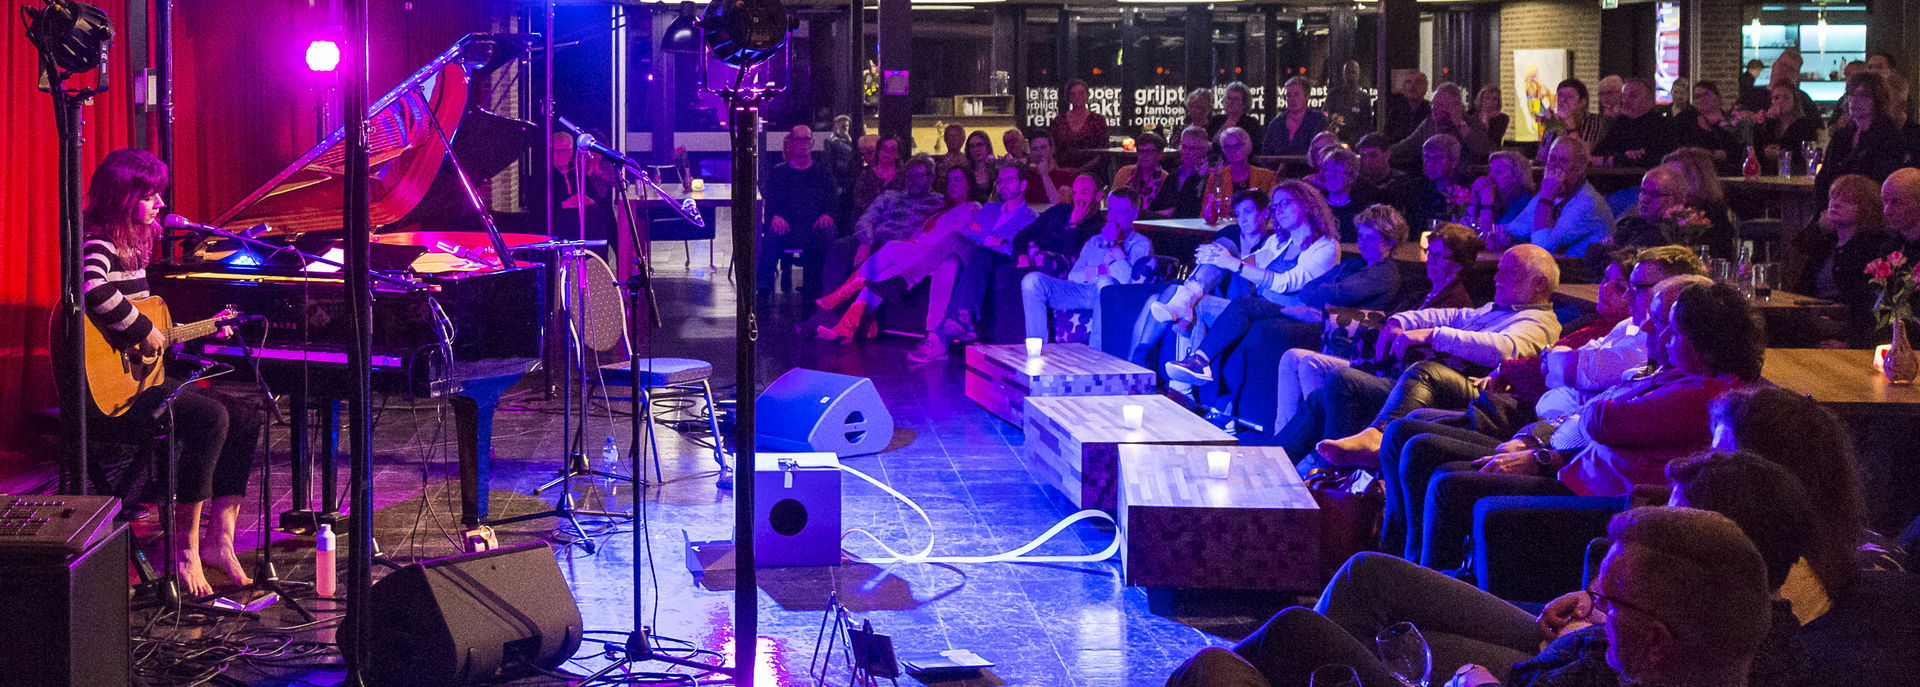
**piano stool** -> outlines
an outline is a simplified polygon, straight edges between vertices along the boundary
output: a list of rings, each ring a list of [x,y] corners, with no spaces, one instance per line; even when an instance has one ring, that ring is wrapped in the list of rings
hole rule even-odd
[[[726,466],[715,409],[716,405],[709,381],[713,373],[712,363],[695,359],[663,357],[659,358],[642,358],[638,360],[640,373],[636,375],[626,360],[599,366],[601,384],[634,387],[647,416],[646,439],[652,452],[656,481],[663,481],[658,443],[654,428],[657,418],[652,391],[659,390],[698,392],[706,403],[705,418],[712,433],[712,448],[714,460],[723,470]],[[629,456],[637,458],[637,446],[629,448]]]

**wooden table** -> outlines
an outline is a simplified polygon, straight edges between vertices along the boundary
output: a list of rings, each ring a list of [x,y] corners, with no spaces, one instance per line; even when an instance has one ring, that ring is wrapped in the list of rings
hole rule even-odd
[[[1320,510],[1283,449],[1276,447],[1234,447],[1121,445],[1118,459],[1124,487],[1120,497],[1119,521],[1126,540],[1121,552],[1127,584],[1150,588],[1309,591],[1321,588]],[[1233,455],[1227,478],[1210,478],[1207,453],[1224,450]]]
[[[1025,436],[1024,446],[1032,467],[1045,483],[1063,492],[1078,507],[1115,512],[1120,488],[1119,449],[1124,444],[1182,444],[1224,446],[1237,445],[1237,440],[1161,394],[1116,396],[1027,397],[1023,428]],[[1141,429],[1127,429],[1123,423],[1123,406],[1142,405],[1145,415]]]
[[[1872,350],[1771,348],[1765,352],[1764,378],[1782,387],[1811,396],[1822,404],[1852,410],[1868,410],[1920,416],[1920,385],[1892,385],[1872,365]]]
[[[1079,343],[1044,345],[1040,357],[1028,358],[1024,344],[1005,345],[975,344],[966,348],[965,396],[1001,419],[1017,426],[1024,422],[1027,397],[1032,396],[1099,396],[1151,394],[1157,378],[1152,371]]]
[[[1797,251],[1791,249],[1798,244],[1798,234],[1814,220],[1822,201],[1815,192],[1813,176],[1805,175],[1790,177],[1771,175],[1748,179],[1736,176],[1722,177],[1730,206],[1744,218],[1759,218],[1768,209],[1774,210],[1782,223],[1782,233],[1776,244],[1775,255],[1768,257],[1782,264],[1783,279],[1796,280],[1806,267]]]
[[[1834,302],[1775,289],[1770,301],[1752,297],[1747,299],[1750,306],[1763,311],[1785,310],[1824,313],[1844,311],[1844,306]],[[1597,306],[1599,284],[1559,284],[1553,297],[1557,301],[1591,308]]]
[[[1179,219],[1137,219],[1132,228],[1152,241],[1155,254],[1172,257],[1191,263],[1197,246],[1214,241],[1219,232],[1236,224],[1232,221],[1209,225],[1201,218],[1183,218]]]

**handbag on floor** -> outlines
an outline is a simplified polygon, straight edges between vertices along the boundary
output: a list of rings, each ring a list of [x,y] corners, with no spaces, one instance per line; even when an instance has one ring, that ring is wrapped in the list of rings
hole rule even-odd
[[[1383,521],[1384,485],[1377,475],[1368,469],[1352,466],[1329,466],[1308,471],[1303,480],[1314,498],[1321,514],[1321,556],[1323,573],[1329,577],[1355,553],[1373,550],[1379,539]]]

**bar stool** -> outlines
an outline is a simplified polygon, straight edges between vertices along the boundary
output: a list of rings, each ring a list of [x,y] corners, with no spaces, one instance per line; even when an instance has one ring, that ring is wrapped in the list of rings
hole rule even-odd
[[[663,481],[659,449],[654,428],[657,417],[654,405],[653,391],[698,392],[705,403],[704,417],[712,434],[713,459],[724,473],[727,467],[721,445],[721,436],[714,410],[716,406],[710,384],[713,368],[711,364],[697,359],[664,357],[638,359],[638,374],[624,360],[600,366],[602,384],[631,386],[646,415],[646,441],[653,455],[653,462],[657,481]],[[639,433],[637,429],[628,450],[629,463],[638,466]]]

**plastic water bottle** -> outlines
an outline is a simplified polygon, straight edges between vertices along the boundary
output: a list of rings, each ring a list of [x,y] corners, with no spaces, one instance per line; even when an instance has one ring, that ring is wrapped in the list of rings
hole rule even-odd
[[[600,469],[607,470],[611,470],[617,465],[619,454],[619,450],[614,437],[608,436],[600,454],[601,463]]]
[[[319,597],[334,597],[337,589],[336,566],[336,537],[329,524],[322,524],[316,537],[315,580],[315,592]]]

